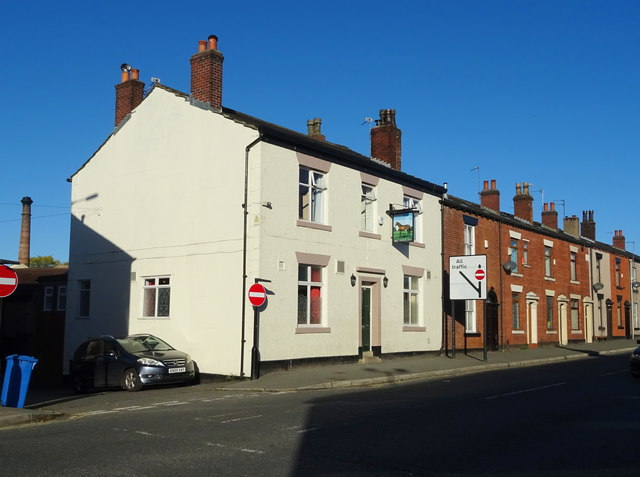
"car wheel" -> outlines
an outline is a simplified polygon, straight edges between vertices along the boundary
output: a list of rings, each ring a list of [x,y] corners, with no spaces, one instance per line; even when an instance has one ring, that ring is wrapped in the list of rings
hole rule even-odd
[[[72,387],[75,394],[83,394],[87,392],[87,388],[82,380],[80,376],[74,376],[72,382]]]
[[[130,368],[130,369],[125,370],[122,380],[122,388],[127,391],[132,392],[139,391],[142,387],[142,383],[138,374],[135,370]]]

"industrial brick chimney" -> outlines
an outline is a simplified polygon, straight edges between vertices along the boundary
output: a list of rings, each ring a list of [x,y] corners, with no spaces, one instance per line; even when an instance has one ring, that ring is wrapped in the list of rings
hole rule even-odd
[[[491,180],[491,186],[489,189],[489,182],[484,180],[483,189],[480,193],[480,198],[481,206],[499,212],[500,210],[500,193],[496,186],[496,180]]]
[[[318,139],[323,140],[327,139],[321,132],[322,118],[315,118],[307,121],[308,132],[308,136]]]
[[[221,52],[217,50],[218,37],[214,35],[210,35],[207,41],[199,41],[198,48],[198,53],[194,54],[190,59],[191,67],[191,97],[198,101],[204,102],[209,104],[211,108],[220,110],[222,107],[222,65],[224,58]]]
[[[394,170],[401,170],[401,130],[396,127],[395,116],[396,111],[393,109],[382,109],[380,112],[380,119],[376,121],[376,126],[372,128],[370,133],[371,147],[371,157],[389,164]]]
[[[20,238],[18,257],[18,262],[28,267],[30,264],[30,237],[31,215],[31,205],[33,202],[30,197],[23,197],[21,201],[22,205],[22,216]]]
[[[546,227],[558,230],[558,214],[555,208],[555,202],[549,203],[543,203],[543,211],[541,215],[541,219],[542,225],[546,226]]]
[[[593,209],[588,211],[583,211],[583,219],[581,223],[581,235],[584,237],[596,241],[596,225],[594,219],[594,213]]]
[[[139,80],[139,69],[133,69],[127,64],[122,64],[121,69],[122,73],[121,82],[115,86],[116,92],[115,127],[142,102],[144,95],[144,83]]]
[[[520,182],[516,184],[516,194],[513,199],[514,203],[514,216],[525,220],[529,222],[533,222],[533,198],[530,194],[529,189],[529,183],[525,182],[521,186]]]
[[[626,249],[626,241],[622,230],[615,230],[613,238],[613,245],[614,247],[619,249],[624,250]]]

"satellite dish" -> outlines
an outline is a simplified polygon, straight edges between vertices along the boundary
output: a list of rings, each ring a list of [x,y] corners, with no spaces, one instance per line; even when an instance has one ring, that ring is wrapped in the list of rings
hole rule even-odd
[[[511,261],[507,261],[502,265],[504,270],[508,273],[510,273],[517,268],[517,264]]]
[[[604,285],[602,283],[598,282],[598,283],[593,284],[593,287],[595,291],[598,291],[604,288]]]

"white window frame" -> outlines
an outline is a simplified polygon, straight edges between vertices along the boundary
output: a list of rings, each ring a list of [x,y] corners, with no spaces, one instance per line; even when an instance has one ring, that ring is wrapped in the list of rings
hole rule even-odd
[[[299,196],[298,219],[321,224],[326,223],[326,193],[327,189],[326,180],[326,174],[322,172],[302,166],[299,166]],[[306,181],[303,181],[303,174],[306,174]],[[301,192],[306,189],[305,193]]]
[[[84,280],[79,280],[78,285],[79,291],[78,298],[78,318],[87,318],[90,316],[91,304],[91,280],[83,279]]]
[[[298,263],[298,283],[297,316],[297,327],[325,327],[324,299],[324,288],[323,283],[325,276],[325,267],[319,265],[315,265],[304,263]],[[319,322],[315,323],[311,323],[312,316],[312,294],[314,290],[319,290],[319,314],[320,312]],[[321,281],[313,280],[313,274],[314,270],[319,271]],[[301,279],[301,271],[304,267],[306,278]],[[300,291],[303,287],[306,293],[301,296]],[[306,301],[302,303],[302,296],[306,297]],[[300,318],[303,317],[304,321],[302,323]]]
[[[56,301],[56,310],[59,311],[64,311],[66,310],[67,298],[67,287],[63,285],[64,286],[59,286],[57,292],[58,290]]]
[[[55,289],[54,286],[44,286],[43,307],[43,311],[53,311],[54,307],[54,293]]]
[[[361,185],[361,216],[360,227],[362,231],[373,233],[375,232],[375,220],[376,210],[375,203],[377,199],[376,195],[375,186],[363,183]]]
[[[515,264],[515,268],[511,271],[514,273],[519,273],[520,269],[519,256],[519,246],[520,240],[514,236],[510,238],[509,246],[508,250],[509,260]]]
[[[420,199],[405,195],[403,198],[403,207],[406,209],[414,209],[414,242],[421,243],[423,242],[422,233],[422,203],[421,199]]]
[[[405,274],[403,277],[403,322],[404,326],[420,326],[421,322],[421,297],[420,293],[421,283],[421,277],[412,275]]]
[[[577,251],[570,250],[570,280],[574,282],[578,280],[577,273],[577,258],[578,254]]]
[[[468,333],[475,333],[477,329],[476,308],[476,304],[475,300],[465,300],[465,331]],[[475,225],[464,224],[464,255],[475,255]]]
[[[143,318],[170,318],[171,288],[171,276],[167,275],[159,275],[155,276],[149,276],[143,277],[142,304],[142,314]],[[163,290],[168,290],[168,301],[166,314],[163,310],[161,315],[159,309],[161,297]],[[148,307],[150,298],[153,298],[153,312],[151,313]]]
[[[553,251],[553,247],[548,245],[544,245],[544,258],[545,274],[545,278],[553,278],[553,264],[552,259]]]

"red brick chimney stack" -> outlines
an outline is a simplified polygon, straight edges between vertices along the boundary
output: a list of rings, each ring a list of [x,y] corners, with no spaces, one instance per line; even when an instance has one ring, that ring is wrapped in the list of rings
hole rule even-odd
[[[139,80],[139,69],[133,69],[127,64],[121,65],[122,75],[121,82],[115,86],[116,90],[115,127],[142,102],[144,95],[144,83]]]
[[[210,35],[208,41],[199,41],[198,46],[198,53],[194,54],[190,59],[191,67],[191,97],[198,101],[204,102],[209,104],[211,108],[218,109],[222,109],[222,65],[224,58],[221,52],[217,50],[218,38],[214,35]]]
[[[616,248],[624,250],[626,249],[626,241],[622,230],[617,230],[614,232],[613,241],[613,246]]]
[[[483,189],[480,193],[481,206],[485,207],[498,212],[500,211],[500,193],[496,186],[496,180],[491,180],[491,186],[489,189],[489,182],[484,180]]]
[[[23,197],[21,201],[22,205],[22,217],[19,248],[18,261],[29,268],[30,262],[30,236],[31,214],[31,205],[33,202],[30,197]]]
[[[396,111],[393,109],[382,109],[380,112],[380,119],[376,121],[376,126],[372,128],[370,133],[371,147],[371,157],[387,163],[395,170],[401,170],[401,130],[396,127],[395,116]]]
[[[542,225],[546,226],[546,227],[554,229],[558,229],[558,214],[555,208],[555,202],[549,203],[543,203],[543,211],[541,215],[542,221]]]
[[[530,194],[529,189],[529,183],[526,182],[521,186],[520,182],[516,184],[516,194],[513,199],[514,201],[514,215],[529,222],[533,222],[533,198]]]
[[[321,118],[316,118],[307,121],[308,131],[308,136],[322,140],[326,140],[325,136],[321,132],[321,126],[322,122]]]
[[[583,211],[583,219],[581,225],[581,235],[584,237],[596,241],[596,225],[594,219],[594,213],[593,209],[588,211]]]

